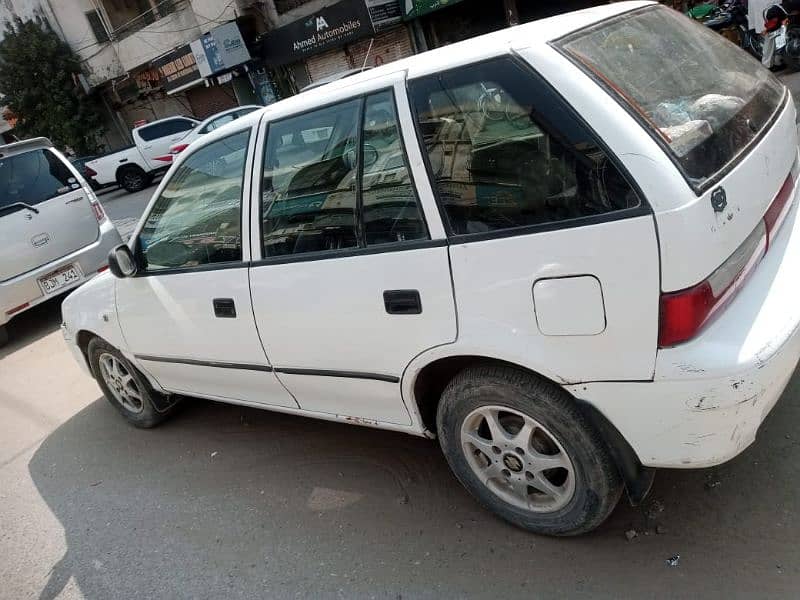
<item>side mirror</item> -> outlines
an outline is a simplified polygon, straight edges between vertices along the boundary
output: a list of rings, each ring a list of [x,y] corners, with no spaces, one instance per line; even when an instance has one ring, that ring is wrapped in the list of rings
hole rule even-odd
[[[123,244],[111,250],[108,257],[109,270],[115,277],[120,278],[132,277],[137,273],[138,269],[133,253],[128,246]]]

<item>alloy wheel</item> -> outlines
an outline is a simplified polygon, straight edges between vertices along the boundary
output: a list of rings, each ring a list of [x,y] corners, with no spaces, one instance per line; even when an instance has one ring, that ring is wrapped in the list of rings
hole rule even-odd
[[[563,447],[551,432],[539,422],[527,415],[511,408],[499,406],[483,406],[473,411],[464,419],[461,429],[461,445],[468,463],[474,473],[494,494],[515,507],[539,513],[555,512],[567,505],[575,493],[575,471],[572,461]]]
[[[99,357],[98,362],[103,380],[119,404],[128,411],[135,414],[142,412],[144,405],[142,393],[136,381],[122,362],[116,356],[104,352]]]

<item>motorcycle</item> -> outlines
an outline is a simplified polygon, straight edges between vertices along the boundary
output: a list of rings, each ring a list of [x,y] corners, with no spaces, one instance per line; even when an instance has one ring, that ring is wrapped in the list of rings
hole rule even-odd
[[[716,4],[706,3],[695,6],[686,14],[718,33],[733,43],[741,47],[758,59],[762,60],[763,42],[762,36],[749,28],[747,14],[747,5],[746,0],[724,0]]]
[[[762,63],[772,70],[785,66],[793,70],[800,70],[800,3],[796,0],[784,0],[765,9],[763,14],[764,22],[764,50]]]

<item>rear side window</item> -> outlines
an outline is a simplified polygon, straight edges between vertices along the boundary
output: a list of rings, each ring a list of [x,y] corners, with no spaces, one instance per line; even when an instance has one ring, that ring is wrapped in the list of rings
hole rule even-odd
[[[194,152],[175,171],[153,206],[140,235],[138,241],[147,272],[175,268],[188,268],[218,263],[227,263],[242,260],[241,211],[243,181],[249,135],[247,130],[216,141]]]
[[[418,127],[428,155],[432,179],[452,235],[476,234],[569,221],[580,224],[577,220],[640,207],[639,198],[617,168],[587,129],[552,91],[529,71],[510,58],[500,58],[413,81],[410,86]]]
[[[266,257],[373,247],[429,238],[410,176],[406,156],[401,141],[393,94],[387,91],[349,101],[270,124],[265,152],[262,191],[262,254]]]
[[[0,158],[0,208],[21,202],[32,206],[75,189],[80,188],[80,184],[66,165],[52,152],[46,149],[41,149],[7,157]]]
[[[160,138],[165,137],[189,130],[194,126],[193,122],[186,119],[172,119],[167,121],[140,128],[138,131],[139,136],[145,141],[149,141]]]
[[[697,193],[706,188],[717,173],[747,149],[771,121],[782,102],[785,93],[783,85],[754,59],[718,34],[670,9],[655,7],[625,14],[569,36],[558,42],[558,47],[628,109],[669,153]]]

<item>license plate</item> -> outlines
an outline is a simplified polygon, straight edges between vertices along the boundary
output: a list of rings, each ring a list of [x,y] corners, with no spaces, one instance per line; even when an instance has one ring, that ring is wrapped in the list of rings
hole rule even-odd
[[[786,37],[784,33],[779,31],[775,37],[775,46],[777,50],[783,49],[786,45]]]
[[[83,274],[78,264],[71,264],[56,271],[50,273],[38,279],[39,286],[44,294],[48,295],[83,279]]]

